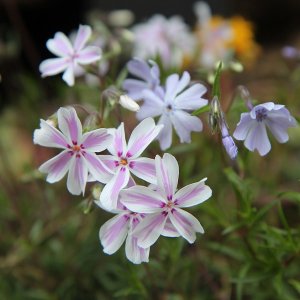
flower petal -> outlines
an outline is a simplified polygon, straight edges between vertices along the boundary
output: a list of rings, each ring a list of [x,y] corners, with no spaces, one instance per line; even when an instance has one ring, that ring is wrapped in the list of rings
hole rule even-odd
[[[156,138],[163,126],[162,125],[156,126],[154,121],[152,118],[148,118],[144,120],[133,130],[133,131],[128,142],[128,144],[126,156],[128,157],[137,158],[154,139]]]
[[[133,79],[127,79],[123,81],[122,88],[126,91],[127,91],[128,96],[137,101],[143,99],[143,92],[144,90],[149,88],[147,83],[144,82],[139,80]]]
[[[54,75],[58,74],[62,72],[68,68],[69,64],[68,60],[65,58],[51,58],[53,59],[48,59],[43,61],[39,66],[39,70],[42,74],[42,77],[45,77]]]
[[[174,226],[171,222],[169,218],[167,218],[167,220],[165,224],[165,226],[161,234],[162,236],[169,237],[177,237],[181,236],[177,229]]]
[[[40,122],[40,129],[36,129],[34,132],[33,136],[33,140],[34,144],[38,144],[42,146],[48,147],[61,148],[66,148],[68,144],[67,140],[66,139],[61,132],[60,132],[54,127],[50,125],[45,121],[41,119]]]
[[[201,98],[206,92],[207,90],[205,86],[201,84],[194,84],[194,85],[187,89],[182,93],[175,98],[175,105],[176,109],[195,110],[207,105],[208,101],[208,100]]]
[[[39,167],[39,171],[43,173],[48,173],[47,179],[47,182],[52,183],[56,182],[62,179],[68,171],[71,159],[71,154],[67,152],[69,151],[64,151],[59,154],[51,159],[47,161]]]
[[[271,145],[269,139],[267,135],[266,128],[265,124],[262,122],[256,122],[256,124],[254,123],[250,130],[244,143],[245,147],[251,151],[253,151],[257,149],[260,155],[263,156],[267,154],[271,149]]]
[[[63,107],[58,110],[57,114],[58,118],[58,124],[59,128],[63,133],[69,142],[70,144],[75,142],[79,144],[81,139],[82,131],[82,126],[80,121],[74,108],[73,107],[63,108]]]
[[[184,111],[180,110],[176,110],[171,116],[171,119],[175,129],[180,139],[181,144],[182,143],[190,143],[191,141],[191,131],[198,132],[202,131],[203,127],[201,120],[197,117],[196,116],[192,116],[188,113]]]
[[[212,190],[208,186],[204,184],[207,178],[205,178],[200,181],[186,186],[178,191],[175,195],[174,198],[177,203],[178,207],[190,207],[201,203],[205,201],[209,198],[210,198],[212,194]]]
[[[78,53],[78,57],[76,58],[76,62],[83,65],[88,64],[90,64],[99,60],[101,57],[102,52],[100,48],[95,46],[89,46],[83,49]]]
[[[154,159],[146,158],[141,158],[141,157],[130,161],[129,166],[130,171],[136,176],[150,183],[156,184],[157,182],[155,168],[155,163]]]
[[[177,89],[177,87],[179,80],[179,75],[177,74],[173,74],[169,76],[168,75],[166,82],[166,90],[165,99],[171,100],[175,98]]]
[[[143,262],[149,262],[149,256],[150,248],[145,248],[145,249],[138,246],[137,242],[137,238],[132,235],[133,234],[128,234],[125,245],[125,250],[126,256],[128,259],[130,261],[135,264],[139,264]]]
[[[128,228],[129,218],[125,215],[127,214],[119,214],[112,218],[102,225],[99,232],[99,236],[101,243],[103,247],[103,251],[108,254],[112,254],[116,252],[121,246],[125,240],[126,237],[128,232]]]
[[[115,156],[111,155],[98,155],[98,157],[104,164],[104,165],[114,173],[116,173],[116,171],[118,167],[118,160]]]
[[[91,27],[87,25],[81,25],[80,24],[79,29],[74,42],[74,48],[77,52],[81,50],[84,46],[90,37],[92,33]]]
[[[94,152],[101,152],[105,150],[112,141],[112,135],[108,133],[106,129],[100,128],[102,129],[99,129],[84,133],[81,142],[85,148],[86,150]]]
[[[69,65],[66,70],[63,74],[62,78],[69,86],[73,86],[74,84],[75,79],[73,78],[75,77],[74,73],[74,69],[73,65]]]
[[[57,32],[54,37],[53,39],[49,39],[46,43],[46,45],[49,51],[58,56],[62,56],[61,57],[72,55],[73,51],[73,48],[71,44],[69,39],[67,38],[65,34],[61,32]]]
[[[151,67],[143,60],[138,58],[134,58],[128,62],[127,65],[128,72],[135,76],[142,79],[147,82],[151,82],[152,80],[151,71]]]
[[[204,233],[203,227],[202,227],[200,223],[194,216],[187,212],[181,209],[177,208],[170,213],[169,212],[169,217],[172,223],[181,235],[183,237],[190,243],[194,242],[196,238],[196,232]]]
[[[79,195],[81,193],[85,194],[84,193],[87,180],[88,170],[84,160],[82,156],[79,156],[73,155],[72,160],[71,158],[67,182],[67,187],[70,193],[75,195]]]
[[[153,92],[149,90],[144,90],[142,94],[142,97],[144,101],[143,105],[139,108],[141,109],[136,113],[137,119],[142,120],[148,117],[154,117],[162,114],[163,113],[164,103],[160,96]]]
[[[151,214],[146,216],[137,226],[134,230],[132,234],[138,239],[138,246],[144,248],[144,249],[148,248],[155,243],[161,234],[165,225],[167,217],[164,214],[160,213],[154,213],[156,214]]]
[[[88,170],[92,175],[94,179],[102,183],[107,183],[111,180],[114,175],[114,174],[101,160],[95,153],[91,153],[87,152],[84,155],[85,162],[87,166]]]
[[[117,170],[117,172],[112,178],[105,186],[101,193],[100,197],[100,201],[104,207],[106,207],[108,210],[117,208],[117,205],[119,194],[122,189],[127,186],[129,179],[129,171],[126,167],[122,167]]]
[[[172,127],[172,123],[168,115],[164,114],[160,117],[158,124],[159,125],[164,125],[157,138],[158,139],[160,144],[160,148],[163,150],[165,150],[171,146],[172,142],[172,132],[173,134]]]
[[[126,148],[127,147],[125,138],[124,123],[122,122],[117,129],[111,130],[111,132],[113,136],[113,141],[109,147],[108,146],[108,151],[112,154],[117,157],[120,157],[125,156]]]
[[[245,140],[251,128],[256,121],[251,118],[250,113],[242,113],[241,116],[241,118],[233,134],[234,138],[238,140]]]
[[[155,158],[156,171],[157,179],[157,184],[161,190],[165,192],[165,194],[168,199],[172,199],[177,187],[179,174],[179,168],[178,163],[176,159],[173,155],[166,153],[165,153],[162,159],[158,154]]]
[[[120,194],[120,202],[130,210],[134,212],[143,213],[152,213],[161,211],[163,206],[166,204],[165,199],[156,192],[152,190],[147,187],[137,185],[130,188],[123,190]]]

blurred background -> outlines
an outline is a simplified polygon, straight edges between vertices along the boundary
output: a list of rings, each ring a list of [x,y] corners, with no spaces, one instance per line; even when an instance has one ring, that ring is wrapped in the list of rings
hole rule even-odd
[[[241,157],[239,161],[240,177],[236,177],[223,153],[211,152],[219,142],[207,132],[201,137],[193,135],[193,146],[177,145],[171,151],[178,159],[182,167],[182,186],[207,176],[214,191],[213,199],[195,212],[208,232],[194,245],[188,245],[182,240],[161,239],[160,243],[151,249],[149,265],[135,266],[126,260],[123,249],[113,256],[108,256],[103,253],[98,237],[99,228],[110,216],[91,207],[90,198],[73,197],[67,192],[64,181],[53,185],[47,184],[37,169],[40,164],[51,157],[56,151],[32,145],[32,133],[39,125],[39,118],[47,119],[62,105],[87,101],[91,104],[97,103],[99,90],[90,90],[82,83],[71,90],[59,77],[42,79],[39,70],[41,61],[52,56],[44,45],[58,30],[68,34],[80,24],[86,24],[90,12],[97,12],[104,23],[108,12],[119,9],[128,9],[134,13],[134,23],[142,22],[157,13],[167,16],[180,15],[192,28],[197,20],[192,8],[195,1],[168,0],[160,1],[121,0],[117,1],[77,0],[72,1],[54,0],[0,0],[0,231],[0,299],[65,299],[168,299],[172,300],[191,299],[296,299],[300,297],[299,252],[299,226],[299,177],[299,130],[291,131],[291,141],[285,145],[274,144],[271,154],[262,159],[258,155],[241,150]],[[284,58],[281,49],[288,44],[300,48],[300,2],[296,0],[247,0],[207,0],[213,14],[228,18],[239,15],[252,22],[254,38],[261,50],[256,60],[243,73],[226,73],[222,80],[223,96],[227,103],[231,102],[237,85],[245,85],[259,102],[273,101],[287,105],[296,118],[300,116],[300,83],[299,56]],[[247,194],[247,201],[252,201],[250,215],[235,212],[240,208],[237,199],[239,194]],[[233,112],[227,119],[233,130],[241,112],[246,110],[239,104],[233,104]],[[127,61],[123,58],[119,61],[122,68]],[[274,203],[280,199],[286,200],[282,204]],[[185,157],[188,150],[192,154]]]

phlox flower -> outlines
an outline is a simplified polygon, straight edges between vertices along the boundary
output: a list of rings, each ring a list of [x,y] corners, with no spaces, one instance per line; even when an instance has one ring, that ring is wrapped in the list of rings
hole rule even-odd
[[[164,93],[160,95],[152,91],[148,90],[143,91],[144,104],[140,108],[137,114],[137,119],[143,119],[147,117],[152,117],[161,116],[157,124],[163,124],[164,127],[158,137],[161,149],[164,150],[170,147],[172,142],[172,126],[174,126],[175,130],[179,137],[181,143],[188,143],[192,140],[190,136],[192,131],[201,132],[203,127],[201,120],[195,116],[191,116],[189,112],[200,108],[206,105],[209,102],[201,97],[208,91],[204,85],[197,83],[189,87],[190,80],[190,76],[188,72],[184,72],[181,78],[176,74],[170,75],[167,79]]]
[[[160,235],[171,237],[183,236],[190,244],[195,241],[197,232],[204,233],[202,226],[194,216],[182,209],[183,208],[190,207],[201,203],[207,200],[211,196],[212,192],[210,188],[205,184],[206,178],[198,182],[189,185],[177,191],[177,187],[179,174],[179,167],[175,157],[169,154],[164,154],[163,158],[156,156],[155,161],[155,165],[157,180],[157,186],[156,191],[149,187],[139,186],[134,186],[122,191],[120,195],[120,201],[131,211],[145,215],[144,219],[139,223],[133,231],[133,236],[137,237],[137,245],[143,248],[147,248],[154,244]]]
[[[153,91],[156,93],[162,93],[162,88],[160,85],[160,71],[158,65],[153,61],[149,61],[150,65],[143,60],[138,58],[135,58],[127,63],[127,68],[130,73],[139,79],[125,79],[122,85],[123,89],[127,91],[128,96],[135,100],[143,100],[143,90],[148,89]]]
[[[257,149],[260,155],[263,156],[267,154],[271,149],[271,145],[268,137],[266,128],[268,128],[279,143],[283,143],[287,142],[289,138],[287,132],[287,128],[296,126],[296,120],[291,116],[289,111],[285,107],[284,105],[275,104],[271,101],[266,103],[260,104],[252,108],[250,112],[242,113],[241,118],[233,135],[236,140],[244,140],[245,147],[251,151]]]
[[[153,59],[159,56],[163,65],[167,68],[174,67],[181,67],[187,59],[191,57],[195,48],[195,42],[194,37],[190,31],[189,27],[183,22],[182,18],[178,16],[174,16],[168,19],[161,15],[155,15],[146,22],[133,26],[134,40],[134,56],[144,59]]]
[[[142,262],[149,262],[149,254],[150,248],[142,248],[137,245],[137,238],[131,234],[132,232],[144,217],[144,214],[141,214],[129,211],[125,206],[119,205],[116,209],[109,211],[114,214],[115,212],[116,216],[112,218],[102,225],[99,232],[99,236],[104,252],[110,255],[116,252],[122,245],[125,240],[125,252],[127,259],[135,264],[139,264]],[[96,204],[100,204],[96,202]]]
[[[57,113],[58,121],[58,126],[60,131],[46,121],[41,119],[40,124],[41,129],[35,129],[33,139],[34,143],[43,146],[63,149],[63,151],[40,166],[39,169],[42,173],[47,173],[47,181],[51,184],[62,179],[68,171],[67,186],[70,193],[77,195],[84,193],[88,175],[89,173],[97,180],[103,183],[108,182],[112,175],[111,171],[103,164],[94,152],[100,152],[106,149],[113,138],[105,129],[98,129],[82,134],[82,126],[74,108],[69,107],[67,108],[60,108]]]
[[[80,25],[73,43],[70,39],[66,37],[64,33],[60,32],[56,33],[53,39],[49,39],[46,44],[49,51],[58,56],[58,58],[54,58],[48,59],[42,62],[39,67],[43,77],[55,75],[64,72],[62,78],[70,86],[74,86],[74,78],[77,73],[83,73],[82,65],[87,65],[98,61],[101,57],[101,48],[94,46],[85,46],[92,33],[91,27],[87,25]]]
[[[107,148],[111,155],[98,155],[100,159],[114,174],[109,182],[105,186],[102,191],[100,197],[100,204],[108,210],[116,208],[120,190],[126,187],[131,177],[131,173],[140,178],[150,183],[156,184],[154,159],[139,157],[146,148],[156,137],[159,133],[163,125],[156,126],[154,120],[151,118],[147,118],[140,123],[133,131],[127,144],[125,139],[124,124],[123,122],[117,129],[111,130],[111,134],[113,135],[113,139],[111,143]]]

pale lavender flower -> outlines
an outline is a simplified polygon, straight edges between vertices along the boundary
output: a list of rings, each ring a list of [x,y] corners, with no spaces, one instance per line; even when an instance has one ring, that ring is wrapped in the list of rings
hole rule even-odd
[[[101,57],[101,48],[94,46],[85,46],[92,33],[90,25],[80,25],[76,36],[73,43],[70,40],[64,33],[60,32],[56,33],[53,39],[49,39],[46,44],[49,51],[58,56],[58,58],[54,58],[48,59],[42,62],[39,67],[43,77],[55,75],[63,72],[63,80],[70,86],[74,86],[74,77],[83,71],[82,65],[87,65],[99,60]]]
[[[282,54],[284,57],[292,59],[297,58],[297,59],[300,58],[300,52],[297,48],[290,46],[286,46],[282,48]]]
[[[143,94],[144,102],[137,114],[137,119],[143,119],[147,117],[152,117],[161,116],[158,123],[165,125],[158,137],[161,149],[164,150],[170,147],[172,142],[172,127],[173,125],[180,139],[180,143],[189,143],[191,140],[191,132],[194,131],[198,132],[202,131],[203,126],[201,121],[198,117],[189,115],[191,114],[189,113],[204,106],[209,102],[201,97],[208,91],[204,85],[197,83],[189,87],[190,80],[190,76],[188,72],[184,72],[181,78],[176,74],[171,75],[167,78],[166,83],[165,91],[163,95],[159,95],[149,90],[144,90]]]
[[[138,58],[135,58],[128,62],[127,67],[129,73],[133,75],[139,79],[128,79],[124,80],[123,84],[123,88],[131,98],[137,101],[143,99],[143,91],[148,89],[160,94],[162,93],[162,88],[160,85],[160,71],[158,65],[153,61],[149,61],[150,65],[143,60]]]
[[[70,193],[77,195],[84,193],[88,175],[88,173],[92,174],[93,178],[103,183],[108,182],[112,176],[111,172],[101,161],[94,152],[100,152],[106,149],[112,140],[112,136],[108,133],[106,129],[98,129],[82,134],[82,126],[74,108],[69,107],[67,108],[60,108],[57,113],[58,121],[58,126],[61,131],[49,124],[44,120],[40,120],[40,129],[35,130],[33,139],[34,143],[43,146],[63,149],[63,151],[40,166],[39,170],[43,173],[48,173],[47,180],[51,184],[62,179],[68,171],[67,186]]]
[[[145,218],[141,221],[133,231],[133,235],[137,237],[137,245],[143,248],[147,248],[154,244],[160,235],[171,237],[183,236],[190,244],[195,241],[197,232],[204,233],[202,226],[194,216],[182,209],[183,208],[190,207],[201,203],[207,200],[211,196],[212,192],[210,188],[205,184],[206,178],[198,182],[189,185],[177,191],[178,178],[179,174],[179,167],[175,157],[169,154],[164,154],[163,158],[156,155],[155,162],[157,181],[157,190],[148,187],[140,186],[134,186],[124,190],[121,193],[120,201],[130,210],[141,214],[145,214]]]
[[[117,214],[112,218],[102,225],[99,232],[99,237],[105,253],[110,255],[116,252],[122,245],[125,240],[125,253],[128,260],[135,264],[139,264],[143,262],[149,262],[149,254],[150,248],[142,248],[137,245],[137,238],[131,234],[132,232],[144,217],[144,214],[141,214],[129,211],[124,205],[117,206],[119,207],[109,212]],[[97,203],[102,209],[101,203]]]
[[[133,31],[135,39],[134,42],[134,56],[144,59],[153,59],[159,56],[163,65],[167,68],[172,67],[181,67],[185,58],[192,56],[195,48],[195,39],[189,28],[179,16],[174,16],[168,19],[161,15],[155,15],[146,22],[134,26]]]
[[[128,144],[126,144],[124,128],[124,122],[116,129],[112,130],[113,140],[111,144],[109,145],[108,150],[112,155],[102,155],[98,156],[114,174],[110,181],[105,186],[100,195],[100,204],[108,210],[116,208],[120,190],[127,186],[131,176],[131,173],[140,178],[150,183],[156,183],[154,160],[149,158],[139,157],[146,148],[156,137],[159,133],[163,125],[156,126],[154,120],[151,118],[147,118],[140,123],[133,131],[129,139]]]
[[[245,147],[251,151],[257,149],[260,155],[263,156],[267,154],[271,149],[271,145],[267,133],[266,126],[269,129],[279,143],[283,143],[287,142],[289,138],[287,132],[287,128],[296,126],[296,120],[291,116],[289,111],[283,105],[275,104],[272,101],[253,107],[251,111],[247,113],[242,113],[241,118],[233,135],[236,140],[244,140]]]
[[[222,122],[221,129],[222,138],[222,142],[227,153],[231,159],[235,159],[238,153],[238,149],[233,139],[229,134],[227,126],[225,122]]]

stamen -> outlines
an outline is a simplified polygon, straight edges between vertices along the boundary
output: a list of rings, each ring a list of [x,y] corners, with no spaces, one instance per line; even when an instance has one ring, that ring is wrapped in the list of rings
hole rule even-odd
[[[120,164],[124,166],[125,166],[129,163],[128,162],[126,158],[121,158],[120,160]]]
[[[258,122],[262,122],[267,116],[267,110],[264,108],[260,108],[255,111],[256,115],[256,119]]]

